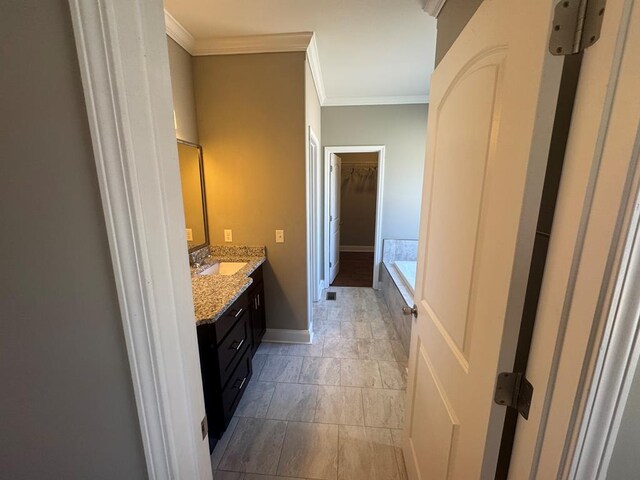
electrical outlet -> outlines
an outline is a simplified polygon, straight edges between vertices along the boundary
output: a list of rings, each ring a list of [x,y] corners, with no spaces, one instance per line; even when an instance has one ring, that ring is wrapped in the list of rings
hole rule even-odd
[[[285,242],[284,237],[284,230],[276,230],[275,233],[276,239],[276,243],[283,243]]]
[[[228,229],[225,229],[224,232],[224,241],[227,242],[232,242],[232,230]]]
[[[192,229],[188,228],[186,230],[186,235],[187,241],[193,241],[193,233]]]

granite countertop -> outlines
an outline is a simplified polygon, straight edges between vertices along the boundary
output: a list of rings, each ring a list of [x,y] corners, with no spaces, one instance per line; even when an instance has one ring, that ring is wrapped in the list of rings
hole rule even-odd
[[[265,247],[225,246],[211,246],[211,256],[205,260],[203,264],[197,268],[191,267],[191,276],[196,325],[214,323],[230,305],[237,300],[244,291],[254,282],[249,276],[261,265],[266,261]],[[233,275],[200,275],[198,274],[216,262],[244,262],[248,263],[243,268]]]

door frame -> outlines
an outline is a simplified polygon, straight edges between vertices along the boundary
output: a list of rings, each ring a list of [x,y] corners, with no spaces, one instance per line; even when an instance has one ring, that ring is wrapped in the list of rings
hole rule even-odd
[[[635,307],[623,292],[639,282],[640,272],[628,267],[639,246],[630,247],[640,233],[637,222],[638,196],[640,181],[640,130],[636,117],[621,122],[621,111],[630,116],[629,92],[633,91],[635,76],[624,76],[624,52],[630,48],[628,44],[632,8],[640,8],[637,0],[608,0],[600,40],[585,51],[565,160],[565,168],[570,165],[571,175],[563,177],[554,221],[563,226],[552,237],[527,373],[535,388],[533,408],[528,421],[518,423],[510,471],[512,478],[567,478],[571,479],[604,478],[622,408],[628,390],[629,374],[637,361],[637,338],[640,333],[639,319],[627,313]]]
[[[100,0],[69,0],[75,40],[114,275],[148,475],[150,479],[188,478],[210,480],[212,475],[207,439],[200,429],[205,414],[190,276],[184,233],[184,218],[177,151],[163,5],[155,2],[104,2]]]
[[[312,331],[313,321],[313,303],[320,301],[324,281],[323,277],[324,269],[320,262],[320,253],[323,247],[322,242],[321,228],[323,204],[321,180],[322,176],[321,153],[321,145],[312,127],[308,125],[308,159],[306,172],[307,178],[307,189],[306,193],[307,203],[307,250],[308,302],[309,331]]]
[[[622,259],[616,271],[611,277],[614,282],[609,309],[602,316],[606,318],[604,329],[600,341],[594,343],[593,355],[597,358],[590,386],[582,391],[582,395],[587,403],[582,418],[574,447],[569,444],[567,459],[568,478],[574,479],[591,478],[602,478],[606,476],[617,438],[625,408],[640,356],[640,303],[636,295],[640,288],[640,192],[636,192],[634,202],[628,207],[633,213],[624,243],[621,247]]]
[[[323,216],[324,224],[324,278],[327,282],[326,289],[330,286],[328,280],[330,277],[330,272],[329,259],[330,255],[329,248],[330,243],[329,220],[330,170],[330,166],[331,154],[352,153],[378,153],[378,175],[376,201],[376,216],[375,225],[373,279],[372,288],[376,289],[380,289],[379,280],[380,265],[382,260],[382,223],[384,192],[385,158],[385,145],[367,146],[324,146],[324,212]]]

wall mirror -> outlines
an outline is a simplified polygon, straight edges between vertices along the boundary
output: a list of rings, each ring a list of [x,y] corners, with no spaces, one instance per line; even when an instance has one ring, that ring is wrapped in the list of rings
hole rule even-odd
[[[181,140],[177,140],[185,219],[187,246],[190,253],[209,244],[209,236],[203,161],[202,146]]]

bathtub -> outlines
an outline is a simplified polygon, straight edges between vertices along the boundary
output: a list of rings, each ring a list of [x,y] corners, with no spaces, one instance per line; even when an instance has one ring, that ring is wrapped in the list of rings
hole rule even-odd
[[[416,272],[417,266],[417,261],[396,261],[392,264],[398,272],[401,279],[404,284],[409,290],[412,296],[414,295],[415,291]]]

